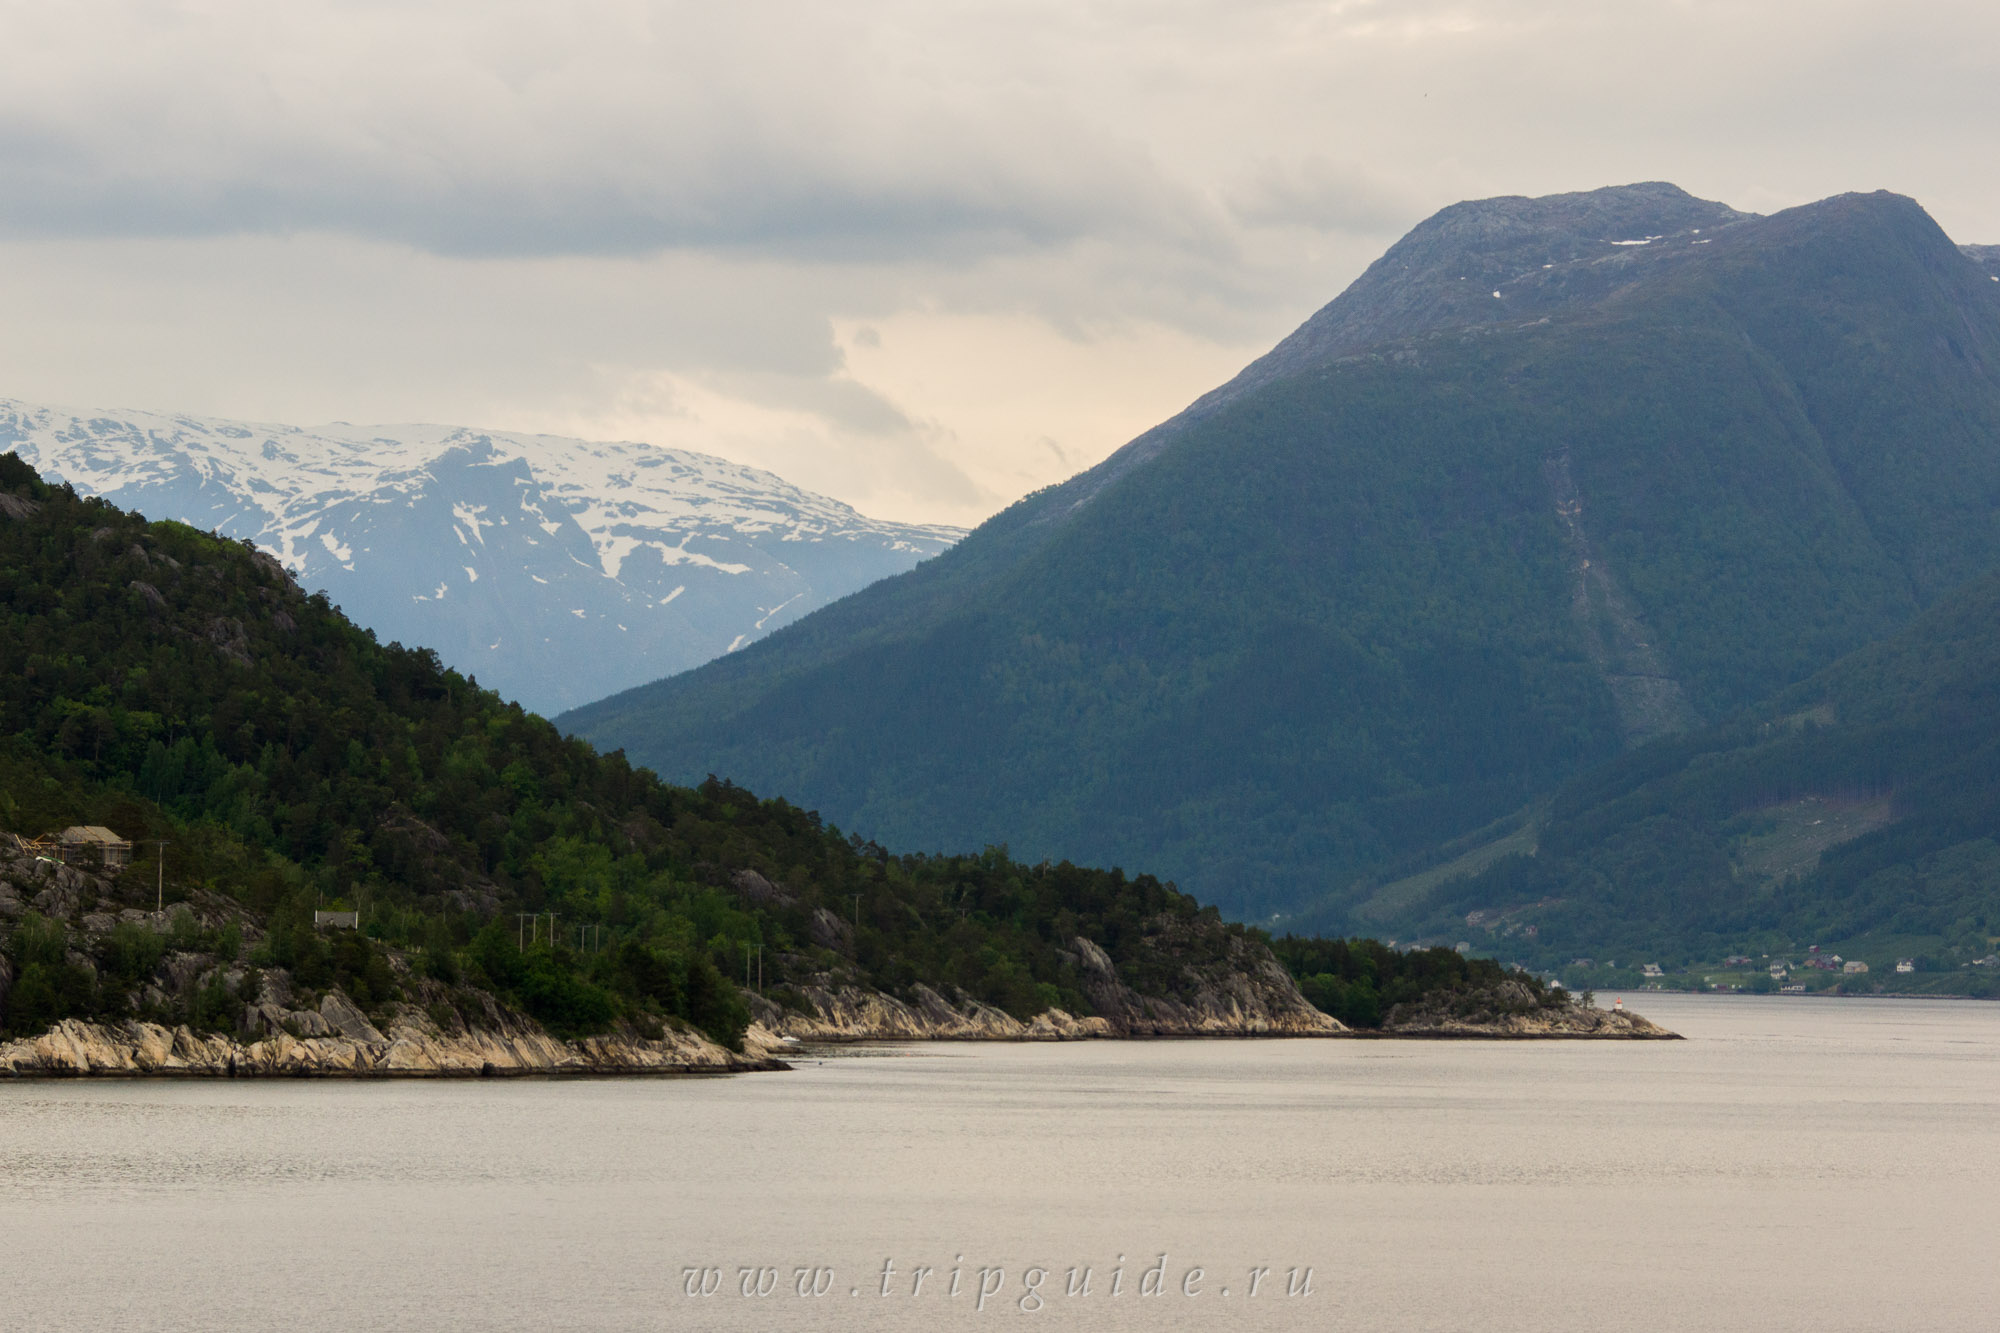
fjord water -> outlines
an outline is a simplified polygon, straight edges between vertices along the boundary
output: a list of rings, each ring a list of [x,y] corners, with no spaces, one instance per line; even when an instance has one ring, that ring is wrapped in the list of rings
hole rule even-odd
[[[47,1082],[0,1085],[0,1306],[6,1327],[117,1329],[933,1329],[999,1323],[1113,1329],[1987,1329],[2000,1308],[2000,1006],[1946,1002],[1647,996],[1637,1007],[1691,1038],[1681,1043],[1197,1042],[904,1046],[804,1063],[796,1072],[715,1079],[427,1083]],[[686,1296],[687,1267],[724,1269],[716,1295]],[[777,1268],[771,1296],[741,1295],[742,1268]],[[1022,1309],[1027,1268],[1051,1268],[1037,1313]],[[1091,1296],[1064,1295],[1068,1268],[1094,1266]],[[1311,1266],[1311,1295],[1286,1296],[1287,1269]],[[1138,1294],[1164,1253],[1165,1295]],[[880,1296],[883,1259],[895,1262],[892,1296]],[[1249,1299],[1249,1267],[1273,1270]],[[981,1277],[999,1292],[974,1310]],[[913,1268],[937,1270],[912,1297]]]

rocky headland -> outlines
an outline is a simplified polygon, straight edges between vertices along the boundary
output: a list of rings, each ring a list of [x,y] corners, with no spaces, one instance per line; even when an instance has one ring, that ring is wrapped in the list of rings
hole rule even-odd
[[[1055,1007],[1022,1019],[966,994],[915,984],[898,997],[829,974],[746,997],[754,1017],[738,1052],[685,1025],[665,1024],[648,1033],[625,1023],[608,1033],[565,1040],[476,987],[446,987],[390,952],[402,998],[365,1009],[339,988],[302,987],[283,967],[256,969],[206,953],[167,947],[153,979],[134,996],[131,1016],[66,1019],[37,1034],[0,1042],[0,1077],[460,1077],[705,1074],[783,1069],[785,1055],[806,1044],[890,1041],[1015,1041],[1198,1037],[1338,1037],[1342,1036],[1659,1038],[1673,1035],[1630,1013],[1528,1004],[1530,997],[1497,991],[1397,1007],[1379,1032],[1352,1031],[1305,1000],[1292,976],[1255,938],[1233,937],[1221,952],[1149,982],[1156,994],[1140,994],[1101,947],[1079,935],[1063,955],[1075,966],[1092,1013],[1080,1016]],[[113,883],[101,876],[14,850],[0,851],[0,920],[17,920],[31,910],[68,923],[71,962],[93,969],[105,938],[122,927],[171,932],[155,913],[115,903]],[[259,938],[258,926],[230,898],[199,894],[172,909],[184,929],[239,929],[247,946]],[[205,1025],[156,1021],[175,994],[191,994],[205,986],[248,998]],[[0,1007],[15,979],[9,959],[0,954]]]
[[[1603,1039],[1680,1040],[1681,1036],[1623,1008],[1608,1010],[1575,1002],[1551,1004],[1537,998],[1528,988],[1515,981],[1503,981],[1495,986],[1443,995],[1396,1006],[1386,1015],[1382,1030],[1355,1035],[1406,1038],[1533,1039]]]

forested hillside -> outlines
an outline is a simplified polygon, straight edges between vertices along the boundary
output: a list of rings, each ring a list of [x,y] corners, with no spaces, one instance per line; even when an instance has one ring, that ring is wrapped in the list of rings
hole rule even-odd
[[[116,878],[47,877],[32,854],[11,850],[0,884],[0,1027],[19,1036],[65,1016],[140,1017],[229,1032],[257,996],[261,971],[284,970],[295,998],[339,988],[366,1010],[428,994],[448,1027],[495,995],[561,1036],[689,1023],[733,1045],[750,1017],[733,977],[785,1004],[797,985],[853,985],[906,996],[919,984],[1026,1017],[1053,1007],[1094,1012],[1079,978],[1078,936],[1090,940],[1139,994],[1168,997],[1263,948],[1152,877],[1015,861],[999,850],[952,856],[893,855],[794,806],[718,781],[670,787],[442,668],[432,652],[378,643],[252,548],[167,521],[154,523],[42,481],[12,454],[0,456],[0,831],[31,838],[72,825],[104,825],[136,845],[137,863]],[[315,931],[313,912],[359,909],[361,931]],[[151,915],[162,882],[167,917]]]
[[[1987,274],[1907,198],[1849,195],[1761,219],[1649,185],[1583,195],[1461,204],[1419,227],[1270,361],[1086,475],[1015,505],[937,561],[850,598],[726,660],[563,716],[561,725],[685,781],[711,771],[788,794],[873,837],[909,847],[1008,841],[1018,853],[1145,865],[1246,920],[1313,910],[1312,924],[1341,931],[1394,866],[1477,829],[1632,747],[1730,715],[1897,628],[1947,591],[2000,563],[2000,296]]]
[[[2000,577],[1988,576],[1941,602],[1888,641],[1864,648],[1765,705],[1711,729],[1655,743],[1568,783],[1531,816],[1535,852],[1504,855],[1474,875],[1443,877],[1421,893],[1386,885],[1372,916],[1391,930],[1446,932],[1556,967],[1586,953],[1596,960],[1644,957],[1669,967],[1739,954],[1797,959],[1814,943],[1885,969],[1901,957],[1922,960],[1924,972],[1961,973],[1961,985],[2000,993],[2000,968],[1969,966],[1994,953],[2000,932]]]

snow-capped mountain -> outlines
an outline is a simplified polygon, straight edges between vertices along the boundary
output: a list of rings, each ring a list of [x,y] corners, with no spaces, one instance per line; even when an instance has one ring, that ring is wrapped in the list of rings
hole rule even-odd
[[[89,414],[0,400],[0,452],[12,448],[47,477],[155,518],[172,518],[271,550],[308,589],[319,589],[382,639],[435,648],[446,662],[525,705],[549,715],[720,656],[877,579],[900,572],[956,542],[960,529],[878,522],[771,474],[706,455],[651,446],[423,425],[294,427],[132,412]]]

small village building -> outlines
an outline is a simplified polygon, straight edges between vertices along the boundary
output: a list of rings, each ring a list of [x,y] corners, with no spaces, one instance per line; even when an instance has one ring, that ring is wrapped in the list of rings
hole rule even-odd
[[[1900,974],[1914,973],[1916,969],[1915,960],[1908,958],[1903,958],[1896,961],[1895,971]]]
[[[1858,960],[1850,960],[1843,963],[1842,970],[1844,974],[1861,974],[1869,972],[1868,963]]]
[[[1649,978],[1658,978],[1664,975],[1662,968],[1656,963],[1647,963],[1642,966],[1642,975]]]
[[[97,865],[110,872],[126,868],[131,862],[132,844],[104,826],[70,826],[51,838],[63,863],[69,865]]]

